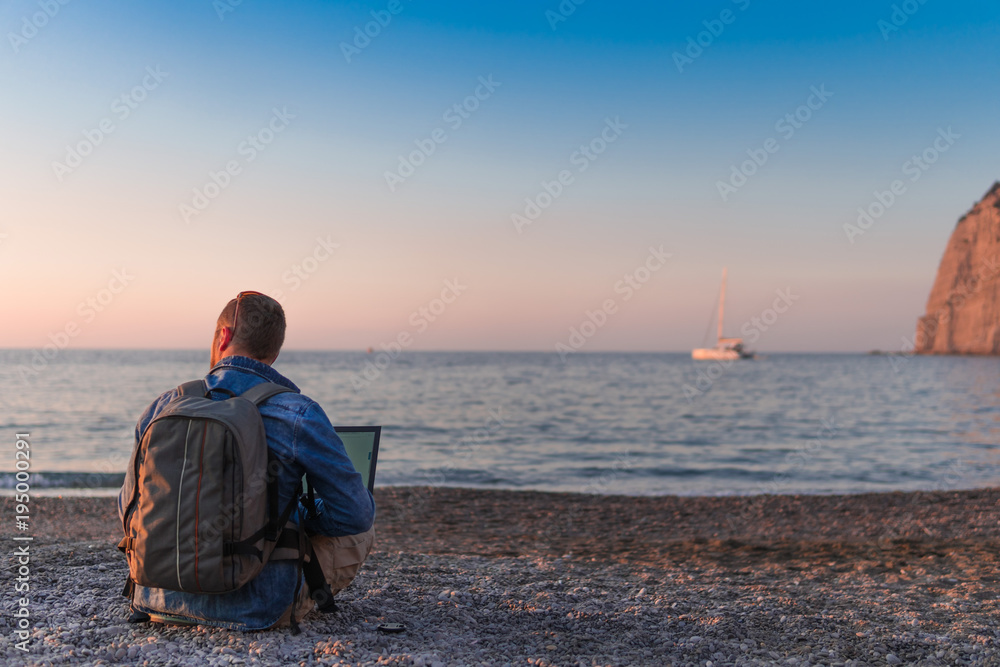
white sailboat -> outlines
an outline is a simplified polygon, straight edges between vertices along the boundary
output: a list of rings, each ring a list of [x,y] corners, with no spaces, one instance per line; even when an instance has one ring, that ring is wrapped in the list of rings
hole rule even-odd
[[[744,350],[742,338],[723,338],[723,327],[727,271],[724,267],[722,277],[722,283],[720,296],[717,335],[717,345],[713,348],[697,348],[692,351],[692,360],[733,360],[752,357],[752,355]]]

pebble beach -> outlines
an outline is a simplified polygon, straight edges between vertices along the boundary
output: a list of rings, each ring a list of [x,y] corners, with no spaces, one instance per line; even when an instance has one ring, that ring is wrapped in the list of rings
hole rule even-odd
[[[114,498],[38,497],[31,504],[30,549],[30,635],[26,653],[18,648],[13,614],[19,603],[14,588],[18,569],[12,520],[3,524],[7,566],[2,573],[0,654],[7,665],[86,664],[191,665],[702,665],[999,665],[1000,490],[813,496],[639,497],[418,487],[378,488],[377,546],[353,585],[338,596],[340,610],[334,615],[309,614],[296,637],[287,630],[241,633],[201,626],[192,628],[127,623],[127,601],[118,594],[128,568],[115,546],[119,531]],[[375,627],[388,621],[406,625],[402,634],[384,634]],[[7,517],[15,514],[12,498],[2,499]]]

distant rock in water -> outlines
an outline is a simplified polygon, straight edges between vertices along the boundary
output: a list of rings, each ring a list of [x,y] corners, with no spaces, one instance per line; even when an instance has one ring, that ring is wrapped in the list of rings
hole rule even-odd
[[[942,258],[927,304],[927,313],[918,320],[913,350],[920,354],[1000,355],[1000,245],[1000,182],[997,182],[973,208],[958,221]]]

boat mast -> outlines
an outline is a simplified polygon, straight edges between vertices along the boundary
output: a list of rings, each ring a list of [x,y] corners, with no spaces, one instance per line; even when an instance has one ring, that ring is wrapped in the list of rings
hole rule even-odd
[[[725,298],[726,280],[727,269],[724,267],[723,271],[720,298],[718,324],[718,340],[721,341],[723,337],[723,329],[724,307]]]

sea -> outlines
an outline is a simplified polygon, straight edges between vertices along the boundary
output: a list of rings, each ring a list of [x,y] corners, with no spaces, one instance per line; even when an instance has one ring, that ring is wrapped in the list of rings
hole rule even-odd
[[[824,494],[977,488],[1000,485],[1000,358],[842,354],[774,354],[736,362],[694,362],[687,354],[653,353],[439,352],[405,351],[394,357],[387,353],[285,351],[274,366],[324,407],[334,425],[383,425],[375,486],[423,485],[637,495]],[[120,486],[133,444],[136,419],[159,393],[208,372],[208,353],[203,351],[63,350],[48,357],[31,350],[0,350],[0,444],[0,486],[9,494],[15,484],[17,433],[28,433],[30,486],[35,494],[112,495]]]

